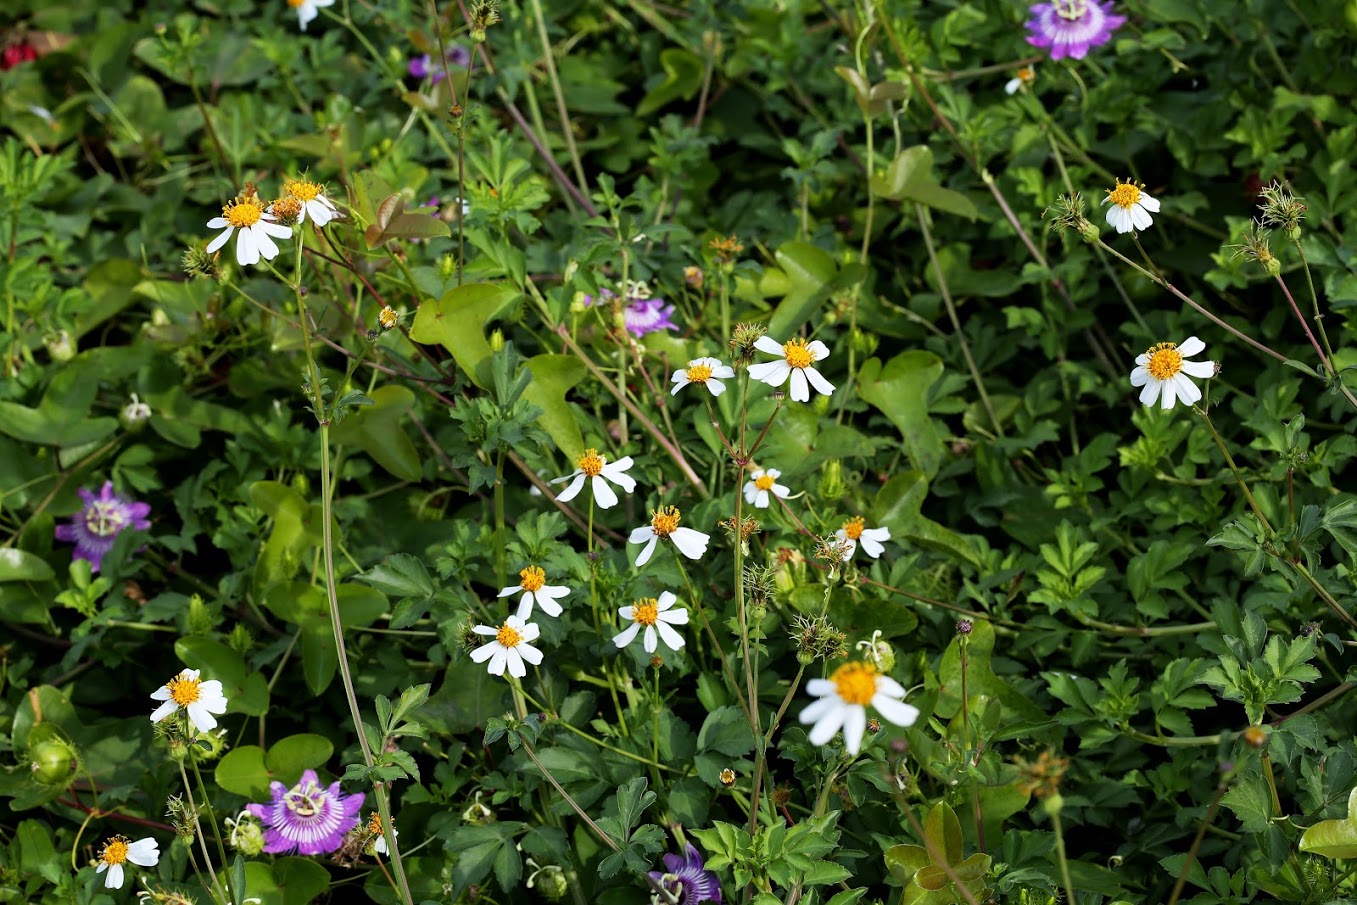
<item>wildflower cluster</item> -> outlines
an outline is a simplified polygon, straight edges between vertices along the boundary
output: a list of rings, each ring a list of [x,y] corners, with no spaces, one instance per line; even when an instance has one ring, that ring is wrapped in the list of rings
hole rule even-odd
[[[274,239],[292,239],[292,225],[302,225],[309,216],[317,229],[342,216],[332,200],[326,194],[322,185],[309,180],[284,180],[282,194],[270,203],[263,202],[251,184],[223,208],[222,215],[207,221],[208,228],[223,230],[206,246],[205,253],[212,254],[221,249],[235,234],[236,238],[236,262],[242,266],[252,266],[262,260],[270,261],[278,255],[279,249]]]

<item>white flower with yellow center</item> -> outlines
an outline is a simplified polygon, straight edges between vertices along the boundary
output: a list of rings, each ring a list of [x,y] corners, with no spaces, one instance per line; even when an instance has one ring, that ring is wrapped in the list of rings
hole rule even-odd
[[[772,494],[781,499],[786,499],[790,493],[790,489],[777,483],[777,479],[782,473],[776,469],[754,469],[750,474],[750,479],[744,485],[743,490],[746,501],[753,504],[757,508],[769,508]]]
[[[153,700],[164,702],[154,710],[149,719],[155,724],[176,712],[182,707],[186,710],[190,721],[199,732],[207,732],[218,726],[214,714],[225,714],[227,707],[227,700],[223,693],[222,684],[217,680],[200,680],[200,671],[195,669],[185,669],[150,695]]]
[[[1132,182],[1122,182],[1118,180],[1115,188],[1107,190],[1108,196],[1102,204],[1112,204],[1107,213],[1107,222],[1121,234],[1148,228],[1152,223],[1151,213],[1159,213],[1161,203],[1144,191],[1143,186]]]
[[[270,261],[280,252],[272,238],[289,239],[292,235],[292,228],[274,222],[272,214],[266,212],[263,203],[257,197],[251,196],[241,200],[232,201],[223,208],[222,216],[211,219],[206,224],[209,229],[224,229],[206,248],[207,253],[212,253],[223,247],[234,233],[239,232],[236,243],[236,261],[242,266],[249,266],[257,263],[261,257]]]
[[[545,584],[545,571],[534,565],[530,565],[520,571],[520,585],[503,588],[497,596],[501,598],[522,592],[522,596],[516,615],[519,620],[526,621],[530,616],[535,604],[552,617],[558,617],[564,608],[555,601],[570,594],[570,589],[563,586],[550,586]]]
[[[733,369],[716,358],[705,357],[690,361],[686,369],[679,369],[674,372],[671,379],[674,384],[671,395],[677,394],[682,388],[691,384],[705,385],[713,396],[720,396],[725,389],[722,379],[732,379],[735,375]]]
[[[681,608],[673,609],[677,599],[673,593],[665,591],[657,598],[645,598],[636,601],[633,605],[619,608],[618,613],[622,619],[632,620],[632,624],[612,639],[618,648],[622,648],[633,641],[644,628],[643,646],[646,653],[654,653],[657,648],[657,638],[662,640],[672,650],[677,651],[686,644],[684,638],[671,627],[675,625],[686,625],[689,620],[688,610]]]
[[[879,558],[884,551],[883,543],[891,538],[889,528],[865,528],[865,519],[861,516],[855,516],[844,523],[841,529],[835,532],[835,536],[846,548],[844,561],[850,560],[859,543],[868,555],[874,559]]]
[[[373,837],[370,847],[375,854],[389,855],[389,850],[383,828],[380,812],[374,812],[371,816],[367,828],[369,835]],[[399,832],[394,826],[394,820],[391,830],[393,838],[398,838]]]
[[[803,402],[810,401],[809,387],[813,386],[819,393],[827,396],[832,394],[835,388],[812,365],[828,356],[830,352],[826,345],[818,340],[809,342],[799,337],[792,338],[784,345],[764,335],[756,341],[755,348],[768,354],[780,356],[782,360],[753,365],[748,370],[750,377],[778,388],[790,378],[790,395],[793,400]]]
[[[471,659],[478,664],[489,661],[488,672],[493,675],[502,676],[507,666],[510,675],[516,678],[523,678],[526,674],[525,661],[535,666],[543,661],[543,653],[529,644],[538,638],[540,633],[539,627],[533,623],[527,623],[515,616],[509,616],[500,627],[482,625],[474,626],[473,633],[494,638],[471,653]]]
[[[1156,344],[1135,359],[1136,365],[1130,376],[1131,386],[1143,388],[1138,399],[1145,405],[1152,406],[1159,400],[1163,409],[1170,409],[1179,398],[1186,404],[1193,405],[1202,398],[1202,392],[1189,378],[1207,379],[1216,375],[1215,363],[1211,361],[1190,361],[1186,358],[1204,351],[1205,343],[1193,335],[1180,344],[1168,342]]]
[[[108,840],[100,851],[96,873],[108,872],[105,881],[105,888],[120,889],[124,880],[124,864],[128,862],[144,867],[152,867],[157,864],[160,854],[157,841],[149,837],[133,841],[122,835],[117,835]]]
[[[611,463],[595,449],[589,447],[577,461],[577,469],[569,475],[554,479],[550,483],[555,484],[571,481],[566,490],[558,495],[558,501],[567,502],[578,496],[587,479],[590,480],[595,500],[601,508],[607,509],[617,504],[619,497],[608,485],[608,480],[616,484],[629,494],[635,490],[636,481],[625,473],[634,463],[630,455]]]
[[[1021,90],[1025,90],[1035,80],[1035,70],[1031,67],[1025,67],[1018,70],[1014,78],[1008,81],[1005,85],[1004,90],[1008,95],[1012,95]]]
[[[285,194],[301,203],[301,210],[297,223],[303,223],[309,214],[317,228],[323,227],[329,222],[342,216],[334,204],[324,193],[323,185],[303,180],[286,180],[283,187]]]
[[[629,543],[646,545],[636,559],[636,567],[644,566],[652,555],[658,541],[663,538],[671,540],[678,551],[688,558],[696,560],[704,554],[710,539],[710,535],[688,528],[679,526],[681,515],[676,507],[668,506],[652,511],[652,520],[650,524],[633,529],[629,536]]]
[[[806,707],[799,715],[800,724],[813,724],[808,738],[814,745],[824,745],[842,728],[846,749],[850,755],[858,755],[867,723],[866,706],[870,704],[889,722],[907,728],[921,715],[918,709],[903,702],[906,690],[898,683],[881,673],[873,664],[866,662],[851,662],[841,666],[827,679],[814,679],[808,682],[807,691],[818,700]]]
[[[335,0],[288,0],[288,5],[296,10],[298,17],[300,29],[305,32],[308,24],[318,16],[318,8],[331,6]]]

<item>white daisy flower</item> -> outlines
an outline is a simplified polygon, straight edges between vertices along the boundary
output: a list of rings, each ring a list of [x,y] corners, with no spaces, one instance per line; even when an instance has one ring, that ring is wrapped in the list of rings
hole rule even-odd
[[[814,724],[809,733],[809,740],[816,745],[824,745],[842,728],[848,754],[857,756],[867,724],[866,707],[869,703],[889,722],[904,727],[912,725],[921,714],[918,709],[903,702],[905,690],[901,685],[882,673],[871,663],[858,661],[842,665],[827,679],[812,679],[807,684],[807,691],[818,699],[799,714],[801,724]]]
[[[692,529],[679,526],[681,515],[677,507],[669,506],[652,511],[652,523],[633,529],[629,536],[629,543],[646,545],[637,558],[636,564],[638,568],[644,565],[652,555],[658,541],[662,538],[668,538],[683,555],[690,559],[699,559],[705,552],[711,536]]]
[[[1215,376],[1216,369],[1213,361],[1188,361],[1187,357],[1201,353],[1205,348],[1204,342],[1192,335],[1180,345],[1169,342],[1156,344],[1135,359],[1136,365],[1129,378],[1133,387],[1143,387],[1139,399],[1145,405],[1152,406],[1162,398],[1162,409],[1171,409],[1178,399],[1188,405],[1193,405],[1202,398],[1202,391],[1188,378],[1208,379]]]
[[[670,395],[675,395],[684,387],[693,383],[705,385],[713,396],[720,396],[726,388],[720,380],[733,378],[735,374],[731,367],[723,364],[717,358],[705,357],[689,361],[687,369],[679,369],[674,372],[671,379],[674,385]]]
[[[569,475],[554,479],[550,483],[555,484],[571,480],[566,490],[558,495],[558,501],[568,502],[578,495],[585,483],[586,479],[590,479],[595,500],[601,508],[607,509],[617,504],[619,498],[606,482],[611,480],[629,494],[635,489],[636,481],[624,473],[634,464],[630,455],[611,463],[595,449],[589,448],[577,461],[577,470]]]
[[[776,469],[754,469],[750,474],[750,480],[744,484],[743,490],[746,501],[753,504],[757,508],[768,508],[771,502],[770,495],[774,495],[781,499],[786,499],[791,491],[785,486],[777,484],[776,480],[782,473]]]
[[[150,721],[157,723],[176,712],[182,707],[186,709],[190,721],[199,732],[207,732],[218,726],[214,714],[225,714],[227,707],[227,700],[223,693],[221,681],[215,680],[199,680],[200,671],[195,669],[185,669],[150,695],[153,700],[164,702],[150,714]]]
[[[534,565],[530,565],[519,572],[521,581],[519,586],[503,588],[497,596],[501,598],[522,592],[522,596],[516,616],[520,620],[526,622],[532,612],[534,604],[553,617],[559,616],[563,609],[556,599],[565,597],[570,593],[570,589],[563,586],[550,586],[545,584],[545,571]]]
[[[492,636],[494,640],[488,642],[471,653],[471,659],[478,664],[489,660],[488,673],[502,677],[507,667],[511,676],[522,679],[526,674],[525,661],[536,666],[543,661],[543,653],[528,643],[537,639],[540,633],[539,627],[533,623],[526,623],[516,616],[509,616],[500,627],[481,625],[473,627],[474,634]]]
[[[803,402],[810,401],[809,386],[813,386],[819,393],[827,396],[833,393],[835,386],[827,381],[812,365],[830,354],[826,345],[818,340],[809,342],[796,336],[783,345],[764,335],[756,341],[755,348],[766,353],[781,356],[783,360],[751,365],[748,369],[749,376],[777,388],[791,378],[790,396],[793,400]]]
[[[261,257],[270,261],[280,252],[272,238],[289,239],[292,235],[292,228],[274,222],[273,215],[265,211],[263,203],[254,195],[230,202],[223,209],[222,216],[211,219],[206,224],[209,229],[224,229],[206,248],[207,253],[212,253],[223,247],[233,234],[239,230],[236,243],[236,261],[242,266],[249,266],[257,263]]]
[[[670,626],[677,625],[686,625],[689,620],[688,610],[682,608],[672,609],[677,600],[673,593],[665,591],[657,598],[646,598],[636,601],[633,605],[619,608],[618,613],[621,618],[632,620],[632,624],[612,639],[618,648],[623,648],[634,640],[644,627],[643,648],[648,653],[654,653],[657,648],[657,634],[671,650],[676,651],[685,645],[685,639]]]
[[[842,528],[835,532],[835,536],[846,548],[844,561],[850,560],[859,543],[867,554],[874,559],[879,558],[884,551],[883,542],[890,539],[889,529],[884,527],[871,529],[865,527],[863,516],[855,516],[844,523]]]
[[[318,8],[332,6],[335,0],[288,0],[288,4],[296,10],[298,17],[300,29],[305,32],[309,23],[318,17]]]
[[[157,841],[149,837],[134,841],[118,834],[107,841],[100,852],[96,873],[107,872],[105,887],[112,889],[121,889],[124,879],[124,863],[128,862],[145,867],[152,867],[157,864],[160,854]]]
[[[1122,182],[1118,179],[1116,186],[1108,191],[1108,197],[1101,203],[1105,204],[1113,202],[1107,213],[1107,222],[1121,234],[1137,230],[1142,231],[1152,225],[1151,213],[1158,213],[1160,209],[1160,202],[1143,191],[1143,185],[1138,185],[1132,182]]]
[[[1035,73],[1033,67],[1025,67],[1018,70],[1014,78],[1008,81],[1005,85],[1004,90],[1008,95],[1012,95],[1023,89],[1034,81],[1035,77]]]
[[[342,216],[334,204],[324,193],[323,185],[303,180],[286,180],[283,185],[284,194],[301,203],[302,209],[297,219],[299,224],[304,222],[309,214],[317,228],[324,227],[329,222]]]
[[[374,838],[371,844],[372,851],[381,855],[389,855],[389,850],[383,830],[381,817],[379,812],[374,812],[371,816],[367,827],[368,831]],[[398,839],[399,831],[392,825],[392,836]]]

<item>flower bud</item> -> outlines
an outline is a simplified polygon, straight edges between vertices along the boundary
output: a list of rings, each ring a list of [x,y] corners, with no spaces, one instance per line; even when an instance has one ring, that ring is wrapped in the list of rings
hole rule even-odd
[[[228,842],[232,848],[248,858],[260,855],[265,845],[264,830],[260,821],[248,811],[243,811],[234,819],[227,818],[226,823],[230,830]]]
[[[152,415],[152,411],[149,405],[141,401],[136,393],[131,393],[130,402],[119,412],[119,421],[125,430],[132,433],[141,432]]]
[[[568,892],[568,884],[563,870],[560,866],[550,865],[539,870],[528,885],[533,888],[549,901],[556,902],[564,900]]]
[[[856,352],[865,357],[872,356],[879,344],[879,338],[875,333],[855,328],[850,338],[851,345]]]
[[[688,266],[683,269],[684,281],[691,288],[700,290],[703,286],[704,280],[704,274],[700,267],[694,266]]]
[[[1046,796],[1042,801],[1042,808],[1045,814],[1052,817],[1058,816],[1063,808],[1063,798],[1058,791]]]
[[[734,770],[730,768],[724,768],[719,775],[719,779],[722,785],[728,787],[733,786],[736,780],[736,774]]]
[[[193,594],[189,600],[186,621],[189,635],[202,635],[210,633],[215,626],[215,621],[203,598],[197,594]]]
[[[44,345],[50,357],[56,362],[65,362],[71,360],[76,355],[76,345],[69,332],[65,330],[60,330],[44,336]]]
[[[32,745],[29,749],[29,761],[32,778],[41,785],[53,788],[66,788],[74,777],[79,765],[79,757],[73,745],[59,737],[49,737]]]
[[[1084,241],[1089,244],[1095,244],[1099,241],[1100,235],[1100,231],[1096,225],[1087,220],[1083,220],[1078,227],[1079,234]]]
[[[489,344],[492,352],[499,352],[504,348],[505,340],[504,333],[497,327],[491,334],[489,338]]]
[[[1251,725],[1241,732],[1241,737],[1245,744],[1252,748],[1260,749],[1266,746],[1268,739],[1268,732],[1258,725]]]
[[[973,624],[970,619],[963,618],[956,621],[955,629],[957,634],[964,637],[970,635],[973,630]]]
[[[194,740],[189,749],[192,761],[196,763],[205,763],[219,758],[227,749],[226,730],[222,729],[215,732],[200,733]]]
[[[822,500],[831,501],[839,499],[843,494],[845,489],[842,463],[840,459],[835,458],[825,462],[821,469],[821,474],[818,489],[818,495]]]

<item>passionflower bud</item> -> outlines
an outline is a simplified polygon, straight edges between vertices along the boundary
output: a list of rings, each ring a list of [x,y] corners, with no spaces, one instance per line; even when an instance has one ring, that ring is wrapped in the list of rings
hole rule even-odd
[[[29,762],[33,779],[41,785],[53,788],[67,788],[79,767],[79,758],[74,746],[64,739],[53,736],[31,745],[29,749]]]

